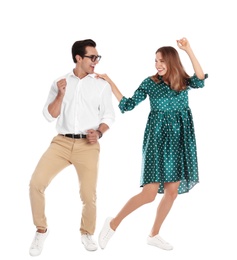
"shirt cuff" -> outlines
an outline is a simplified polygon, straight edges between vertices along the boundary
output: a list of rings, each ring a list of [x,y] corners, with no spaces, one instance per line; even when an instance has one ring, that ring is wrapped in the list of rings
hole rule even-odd
[[[105,124],[108,125],[108,126],[110,129],[113,124],[115,120],[113,119],[104,119],[100,122]]]
[[[55,120],[57,118],[52,117],[48,110],[48,106],[46,106],[45,108],[44,106],[43,113],[43,114],[45,118],[48,122],[51,122]]]

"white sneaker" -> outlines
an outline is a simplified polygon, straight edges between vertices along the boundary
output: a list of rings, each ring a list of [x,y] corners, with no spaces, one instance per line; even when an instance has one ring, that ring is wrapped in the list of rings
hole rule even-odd
[[[94,251],[97,250],[98,246],[97,248],[97,244],[93,238],[92,235],[88,234],[82,234],[81,239],[82,243],[86,249],[86,250],[90,251]]]
[[[105,221],[104,225],[99,235],[99,247],[100,245],[101,249],[104,249],[105,248],[108,242],[115,232],[115,231],[111,229],[110,224],[110,223],[113,218],[109,217],[105,220]]]
[[[171,245],[163,239],[158,235],[152,237],[150,236],[148,236],[147,240],[147,244],[158,247],[165,250],[172,250],[173,248],[173,246]]]
[[[44,233],[42,233],[36,232],[30,248],[29,253],[32,256],[36,256],[40,255],[43,249],[43,247],[45,240],[47,237],[49,233],[49,232],[48,228],[47,231]]]

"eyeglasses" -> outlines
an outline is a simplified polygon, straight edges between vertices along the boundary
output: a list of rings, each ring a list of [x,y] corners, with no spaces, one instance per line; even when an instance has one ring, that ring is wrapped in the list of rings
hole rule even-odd
[[[101,57],[100,55],[96,56],[97,55],[92,55],[88,56],[84,55],[84,57],[90,58],[92,62],[98,61],[102,58]]]

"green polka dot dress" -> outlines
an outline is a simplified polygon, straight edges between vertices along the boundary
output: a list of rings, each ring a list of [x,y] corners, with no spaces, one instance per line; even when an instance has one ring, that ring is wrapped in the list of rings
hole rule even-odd
[[[161,80],[161,83],[155,83],[149,76],[144,80],[131,98],[123,97],[119,103],[119,107],[122,113],[132,110],[136,106],[143,101],[149,96],[150,102],[150,110],[144,134],[142,153],[142,169],[140,183],[141,187],[149,183],[160,183],[158,193],[164,193],[164,183],[169,182],[175,182],[180,181],[178,192],[179,194],[187,192],[195,186],[199,181],[197,158],[196,143],[193,120],[191,111],[189,107],[188,98],[188,91],[192,88],[200,88],[204,87],[204,82],[208,75],[207,73],[204,80],[198,79],[195,74],[188,80],[188,87],[186,90],[179,92],[173,90]]]

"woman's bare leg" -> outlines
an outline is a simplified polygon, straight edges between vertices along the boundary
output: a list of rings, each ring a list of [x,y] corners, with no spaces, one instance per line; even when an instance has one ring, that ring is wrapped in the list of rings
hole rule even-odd
[[[159,234],[160,229],[172,206],[174,201],[176,198],[178,194],[178,189],[180,182],[173,182],[171,183],[165,183],[165,189],[164,194],[161,200],[157,209],[155,220],[152,228],[150,234],[151,237],[156,235]]]
[[[145,204],[152,202],[155,198],[157,194],[159,186],[159,183],[150,183],[152,184],[147,184],[145,185],[140,193],[134,196],[130,199],[128,201],[124,206],[113,220],[111,220],[110,225],[110,227],[115,231],[123,219],[138,208]]]

